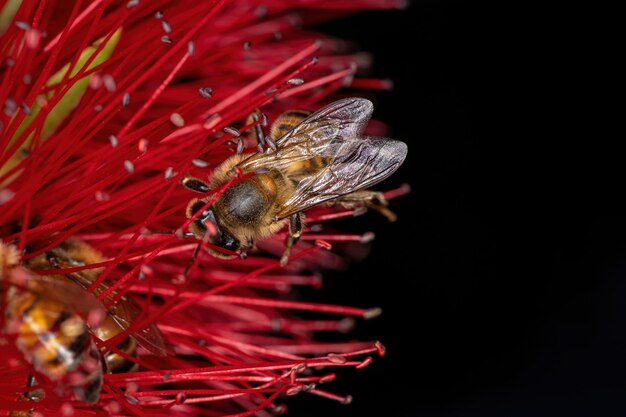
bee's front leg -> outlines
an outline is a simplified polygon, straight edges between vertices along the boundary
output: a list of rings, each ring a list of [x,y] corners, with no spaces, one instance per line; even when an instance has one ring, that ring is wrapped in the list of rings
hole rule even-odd
[[[189,274],[197,259],[199,255],[200,250],[202,247],[202,243],[199,243],[194,250],[193,254],[191,258],[188,262],[182,276],[185,282],[186,282],[189,277]]]
[[[247,239],[246,243],[241,245],[239,249],[238,248],[239,255],[242,260],[247,258],[249,252],[255,250],[255,244],[253,240],[251,239]]]
[[[210,189],[209,185],[205,182],[199,179],[187,176],[185,176],[180,180],[180,184],[189,190],[200,193],[207,193]]]
[[[384,216],[391,222],[397,221],[397,215],[387,207],[388,203],[382,192],[372,191],[374,190],[361,190],[339,197],[338,199],[332,200],[329,204],[331,205],[338,204],[346,208],[353,208],[361,206],[366,207],[364,208],[375,210]]]
[[[291,215],[289,223],[289,230],[288,235],[285,242],[285,249],[280,262],[281,266],[285,266],[287,264],[291,251],[292,247],[297,243],[302,234],[303,228],[302,214],[296,213]]]

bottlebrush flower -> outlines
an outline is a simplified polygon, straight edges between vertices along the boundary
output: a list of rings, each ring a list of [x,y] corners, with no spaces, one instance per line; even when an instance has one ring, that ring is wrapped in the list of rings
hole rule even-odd
[[[320,231],[322,221],[354,215],[353,210],[317,207],[307,213],[307,230],[284,269],[279,263],[285,232],[257,243],[260,250],[241,260],[219,260],[201,251],[194,257],[197,240],[186,235],[185,205],[195,196],[178,184],[183,174],[203,178],[238,149],[256,147],[254,129],[265,121],[249,121],[248,116],[258,107],[272,120],[289,108],[317,109],[339,95],[340,88],[388,88],[386,80],[358,78],[356,70],[368,62],[362,54],[348,54],[340,41],[304,29],[305,25],[366,8],[400,8],[403,2],[390,0],[312,1],[119,1],[9,0],[0,3],[0,213],[2,310],[6,309],[10,277],[25,269],[13,266],[17,255],[25,264],[75,236],[102,252],[100,261],[54,270],[58,273],[98,272],[90,291],[106,280],[113,283],[109,292],[94,292],[106,304],[128,294],[142,307],[126,332],[107,340],[95,340],[102,354],[116,349],[125,336],[156,322],[174,353],[161,358],[140,347],[138,358],[127,358],[139,364],[139,371],[105,375],[97,405],[75,400],[58,390],[58,383],[34,371],[8,331],[0,334],[0,414],[20,415],[263,416],[286,408],[282,397],[304,392],[344,402],[351,398],[327,391],[322,385],[333,380],[336,367],[364,367],[385,350],[380,343],[352,341],[325,343],[314,340],[315,332],[348,332],[355,318],[374,318],[380,310],[311,303],[292,299],[288,293],[294,286],[320,287],[321,280],[316,270],[345,266],[344,257],[327,249],[369,239],[370,234],[350,235]],[[23,394],[36,388],[44,389],[46,397],[26,400]],[[407,192],[403,188],[385,193],[389,199]],[[317,313],[315,318],[299,318],[298,311]],[[384,130],[381,124],[369,124],[373,134]],[[38,375],[36,386],[28,386],[29,375]]]

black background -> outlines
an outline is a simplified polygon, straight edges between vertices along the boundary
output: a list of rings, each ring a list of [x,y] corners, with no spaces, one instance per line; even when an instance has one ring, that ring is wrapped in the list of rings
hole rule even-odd
[[[322,30],[356,42],[375,56],[374,75],[394,79],[395,90],[377,94],[375,117],[391,125],[391,136],[409,143],[409,156],[400,171],[380,188],[410,182],[413,194],[391,204],[401,219],[392,225],[372,214],[340,224],[342,228],[375,230],[377,237],[369,257],[345,273],[326,273],[324,290],[307,298],[364,307],[383,306],[383,317],[358,324],[357,337],[382,340],[389,353],[362,371],[343,371],[338,381],[327,387],[337,392],[354,395],[354,402],[347,407],[303,394],[289,402],[291,416],[555,416],[625,415],[626,409],[626,319],[626,218],[621,200],[624,193],[622,153],[582,134],[585,121],[561,118],[561,103],[556,101],[567,75],[551,69],[552,60],[563,48],[551,48],[552,39],[541,40],[532,54],[522,56],[507,36],[508,15],[463,1],[421,1],[402,11],[367,12],[322,26]],[[568,92],[579,91],[578,80]]]

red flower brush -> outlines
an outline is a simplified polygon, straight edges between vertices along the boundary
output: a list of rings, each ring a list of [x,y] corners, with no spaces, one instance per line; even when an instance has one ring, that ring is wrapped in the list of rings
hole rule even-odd
[[[394,172],[404,159],[407,146],[395,140],[366,136],[385,134],[380,124],[365,129],[373,108],[367,99],[337,97],[339,88],[388,88],[388,81],[357,78],[362,56],[344,54],[341,42],[301,29],[310,11],[316,8],[314,20],[329,18],[342,11],[403,6],[401,2],[378,0],[346,1],[234,1],[101,1],[85,2],[10,0],[0,4],[0,103],[4,105],[0,118],[0,312],[0,415],[262,416],[286,409],[281,398],[304,392],[344,402],[351,399],[320,388],[335,378],[335,367],[364,367],[385,350],[379,342],[317,342],[315,332],[349,332],[355,317],[372,318],[381,311],[293,300],[289,293],[294,286],[320,287],[319,269],[344,267],[346,258],[330,250],[332,244],[349,255],[349,244],[369,241],[371,234],[349,235],[322,230],[322,222],[374,209],[393,220],[385,201],[408,192],[407,186],[381,194],[366,189]],[[318,313],[305,320],[292,312]]]

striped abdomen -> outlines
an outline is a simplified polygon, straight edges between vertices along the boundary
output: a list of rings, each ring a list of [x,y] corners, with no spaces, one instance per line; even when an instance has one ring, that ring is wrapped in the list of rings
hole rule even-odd
[[[112,351],[110,351],[104,354],[104,360],[107,373],[118,373],[133,372],[137,370],[139,366],[134,362]],[[93,329],[94,334],[101,340],[107,340],[112,338],[122,332],[123,330],[114,320],[109,314],[100,327]],[[132,337],[128,336],[117,345],[117,349],[125,353],[129,356],[133,357],[137,357],[137,343]]]
[[[85,323],[80,316],[66,310],[63,304],[30,292],[16,293],[10,300],[7,310],[7,322],[10,333],[16,334],[16,344],[36,370],[54,380],[81,381],[77,383],[62,384],[71,389],[78,400],[92,403],[98,400],[102,382],[103,369],[99,353]]]
[[[283,136],[299,124],[310,115],[313,113],[308,110],[290,110],[285,112],[278,116],[272,124],[270,131],[270,134],[273,139],[276,140]]]

